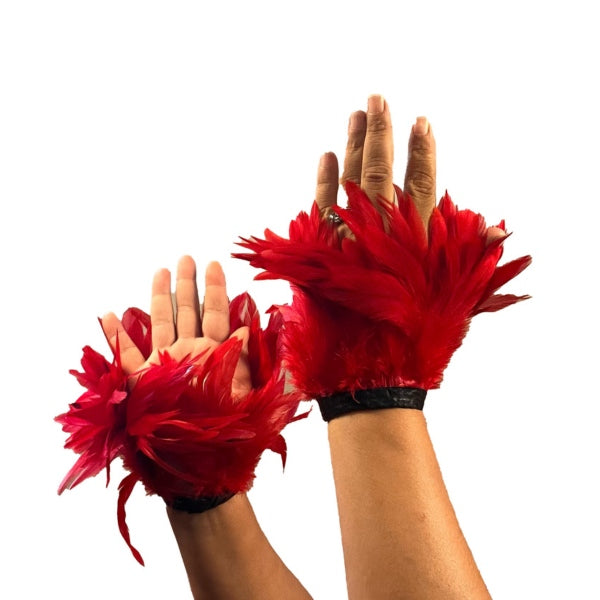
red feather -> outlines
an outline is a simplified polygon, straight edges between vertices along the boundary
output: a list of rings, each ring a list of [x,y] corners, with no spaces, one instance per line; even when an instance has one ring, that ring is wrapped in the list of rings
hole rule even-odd
[[[445,369],[453,353],[461,344],[472,317],[480,312],[497,310],[529,297],[493,294],[498,288],[521,272],[532,261],[528,255],[498,268],[504,239],[487,244],[487,226],[482,216],[468,210],[458,210],[446,193],[433,212],[427,233],[410,197],[397,188],[398,206],[382,202],[376,207],[356,184],[346,185],[349,208],[335,210],[352,231],[353,238],[343,237],[322,217],[315,203],[310,214],[302,213],[290,224],[288,240],[266,229],[264,239],[243,238],[239,245],[252,252],[233,254],[262,270],[256,279],[285,279],[293,285],[292,305],[279,308],[285,323],[283,331],[284,356],[296,386],[309,397],[322,397],[340,391],[392,386],[408,386],[428,389],[439,387]]]
[[[261,454],[267,448],[280,449],[278,439],[284,426],[293,419],[300,397],[298,393],[284,394],[284,376],[271,377],[262,387],[253,389],[241,399],[231,395],[231,382],[241,349],[241,341],[232,338],[216,348],[199,366],[194,357],[175,362],[168,354],[162,354],[158,365],[152,367],[142,376],[129,395],[127,402],[127,438],[124,453],[125,467],[138,474],[149,493],[158,493],[169,503],[176,497],[216,496],[246,491],[251,487],[255,469]]]
[[[130,474],[119,485],[118,524],[122,535],[138,562],[143,563],[139,552],[132,546],[125,518],[125,505],[136,483],[141,480],[149,494],[159,494],[168,504],[178,497],[218,496],[247,491],[252,487],[256,467],[264,450],[269,449],[279,454],[285,466],[286,447],[281,432],[287,424],[307,415],[295,415],[302,396],[299,392],[285,389],[285,378],[278,349],[281,316],[276,313],[271,315],[267,329],[261,329],[259,313],[253,300],[247,293],[232,300],[230,307],[232,329],[249,326],[249,357],[253,389],[243,398],[232,395],[232,380],[242,347],[242,341],[233,337],[201,357],[187,357],[179,361],[165,353],[159,354],[159,362],[136,375],[136,384],[127,392],[127,377],[122,371],[117,352],[112,364],[87,346],[82,361],[83,373],[71,371],[88,390],[70,407],[69,412],[55,418],[71,436],[65,445],[82,455],[60,485],[59,492],[76,485],[88,477],[94,476],[119,455]],[[139,309],[129,309],[123,321],[130,336],[149,354],[150,322]]]
[[[124,328],[135,345],[141,352],[145,359],[149,357],[152,351],[151,321],[149,315],[140,309],[135,307],[130,307],[125,312],[121,321]]]
[[[89,477],[97,475],[102,469],[107,468],[107,486],[110,478],[110,464],[122,450],[125,433],[125,412],[123,403],[127,395],[127,378],[117,357],[110,363],[101,355],[88,346],[83,349],[82,365],[83,371],[70,371],[87,390],[73,403],[69,406],[69,411],[54,418],[69,435],[64,447],[70,449],[81,455],[59,486],[59,495],[66,489],[71,489]]]

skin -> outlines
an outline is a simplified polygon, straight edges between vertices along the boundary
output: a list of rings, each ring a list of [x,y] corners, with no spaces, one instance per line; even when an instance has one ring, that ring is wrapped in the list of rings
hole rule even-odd
[[[167,350],[172,357],[181,359],[189,354],[200,355],[208,349],[213,349],[233,335],[243,340],[242,356],[235,373],[233,383],[233,394],[244,395],[251,389],[250,372],[247,357],[248,327],[242,327],[231,333],[229,325],[229,304],[226,288],[226,281],[221,265],[217,262],[208,263],[205,275],[205,291],[203,309],[201,316],[196,276],[196,264],[190,256],[183,256],[178,263],[175,297],[177,306],[173,305],[171,291],[171,273],[166,269],[160,269],[155,273],[152,284],[151,310],[152,338],[153,351],[147,362],[125,331],[121,323],[114,313],[107,313],[101,320],[103,330],[111,348],[116,349],[116,342],[118,337],[123,370],[130,375],[151,363],[156,364],[158,351]]]
[[[355,413],[337,418],[329,423],[328,432],[339,514],[349,600],[409,599],[414,600],[489,599],[489,594],[460,528],[444,484],[422,411],[403,409],[387,409]],[[394,201],[392,180],[393,150],[391,120],[387,104],[381,96],[371,96],[367,112],[358,111],[351,116],[348,131],[348,141],[341,183],[352,181],[358,183],[372,200],[382,196],[388,201]],[[409,153],[404,190],[411,194],[423,221],[426,226],[435,205],[435,141],[426,117],[419,117],[413,126],[409,141]],[[321,157],[317,178],[316,201],[325,217],[337,203],[338,164],[335,155],[328,153]],[[489,228],[488,240],[505,233],[496,228]]]
[[[342,175],[339,181],[342,185],[349,180],[360,185],[373,201],[380,196],[389,201],[394,199],[393,176],[393,162],[394,158],[392,124],[389,108],[386,101],[380,96],[370,96],[367,111],[356,111],[349,117],[348,136]],[[430,125],[425,117],[418,117],[411,130],[408,146],[408,157],[403,190],[410,194],[424,222],[428,221],[436,202],[436,191],[435,187],[436,165],[435,141]],[[339,169],[337,158],[334,153],[328,152],[322,156],[318,167],[315,200],[325,217],[337,204]]]
[[[286,566],[271,546],[259,525],[246,494],[238,494],[225,503],[202,514],[190,514],[168,508],[167,513],[179,547],[188,576],[194,600],[224,600],[233,599],[280,600],[284,598],[292,600],[310,600],[310,595]]]

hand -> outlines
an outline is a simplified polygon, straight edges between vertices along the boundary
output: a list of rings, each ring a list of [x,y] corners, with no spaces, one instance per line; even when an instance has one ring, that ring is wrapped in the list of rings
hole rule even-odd
[[[251,390],[251,379],[248,358],[248,327],[241,327],[230,334],[229,307],[224,273],[219,263],[213,261],[207,265],[205,277],[205,292],[203,310],[201,314],[196,277],[196,264],[190,256],[183,256],[178,263],[175,298],[177,303],[174,307],[171,291],[171,273],[166,269],[158,270],[153,279],[151,307],[152,353],[146,362],[140,351],[128,335],[114,313],[107,313],[101,320],[102,328],[113,351],[117,350],[117,337],[123,370],[130,375],[158,362],[158,352],[167,351],[171,357],[180,360],[187,356],[198,357],[198,362],[202,362],[211,351],[227,339],[235,336],[243,341],[242,350],[232,383],[232,394],[241,397]]]
[[[369,96],[367,112],[357,111],[350,116],[343,174],[338,182],[339,171],[337,158],[333,152],[322,155],[318,169],[315,200],[325,218],[336,204],[339,184],[349,181],[359,184],[372,201],[382,198],[390,202],[394,201],[393,168],[394,151],[391,118],[388,105],[381,95]],[[432,212],[436,204],[436,146],[431,127],[426,117],[420,115],[412,127],[408,145],[408,161],[405,173],[403,191],[410,195],[420,215],[426,229]],[[490,227],[488,231],[488,241],[506,235],[502,228]],[[349,235],[348,226],[341,224],[341,233]]]
[[[351,181],[360,185],[370,198],[375,202],[380,196],[391,203],[394,199],[393,172],[394,149],[391,118],[387,102],[380,95],[374,95],[368,98],[367,112],[357,111],[350,116],[348,131],[348,138],[343,173],[339,183]],[[436,202],[436,165],[435,140],[427,119],[419,116],[412,128],[408,146],[409,152],[404,184],[404,191],[410,193],[426,226]],[[325,217],[337,203],[338,179],[338,162],[334,153],[326,153],[321,158],[317,177],[316,201]]]

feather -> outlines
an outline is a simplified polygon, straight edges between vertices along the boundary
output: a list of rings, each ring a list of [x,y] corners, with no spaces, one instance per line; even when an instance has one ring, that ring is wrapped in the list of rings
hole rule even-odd
[[[125,330],[136,346],[141,352],[145,359],[149,357],[152,351],[151,321],[149,315],[140,309],[135,307],[130,307],[124,313],[121,321]]]
[[[83,371],[69,371],[87,390],[69,406],[69,410],[55,418],[65,432],[70,434],[64,447],[74,451],[81,456],[59,485],[59,495],[66,489],[71,489],[89,477],[93,477],[105,468],[109,469],[110,464],[120,452],[123,446],[125,426],[125,412],[123,404],[127,396],[127,377],[122,370],[119,360],[115,357],[111,364],[104,357],[86,345],[81,362]]]
[[[266,330],[260,328],[260,315],[252,298],[246,293],[231,300],[230,317],[232,329],[244,326],[249,328],[249,360],[253,388],[242,398],[232,395],[232,381],[242,348],[242,340],[232,337],[210,352],[176,361],[166,352],[159,353],[158,362],[131,376],[136,383],[128,389],[128,378],[122,370],[117,349],[112,364],[90,347],[83,348],[82,371],[70,371],[87,390],[57,420],[70,435],[65,446],[81,455],[59,486],[59,493],[106,469],[115,458],[120,457],[129,473],[120,484],[117,511],[120,532],[138,562],[143,563],[141,556],[131,543],[125,515],[126,504],[137,482],[142,482],[148,494],[159,494],[169,505],[178,497],[216,497],[248,491],[252,487],[256,467],[263,452],[268,449],[279,454],[285,466],[286,448],[281,432],[288,423],[304,417],[309,413],[296,414],[302,396],[298,391],[287,389],[279,350],[282,318],[277,310],[272,310]],[[123,321],[125,329],[147,357],[151,350],[151,332],[149,317],[138,309],[127,309]]]
[[[497,310],[529,297],[493,294],[496,290],[514,277],[531,263],[529,255],[498,267],[505,238],[488,243],[486,222],[482,216],[470,210],[459,210],[446,193],[433,211],[427,232],[410,197],[397,188],[398,205],[381,202],[374,205],[357,184],[346,184],[348,209],[337,207],[336,211],[352,232],[352,237],[342,238],[313,204],[310,215],[302,211],[290,225],[288,239],[266,229],[263,238],[241,238],[237,244],[248,251],[233,254],[261,270],[255,279],[284,279],[291,283],[293,294],[291,305],[278,308],[282,321],[282,356],[295,384],[306,396],[318,398],[342,391],[386,387],[407,386],[428,389],[439,387],[446,367],[468,330],[472,317],[480,312]]]
[[[132,545],[130,537],[129,529],[126,522],[126,504],[137,482],[137,478],[134,474],[130,474],[123,479],[119,485],[119,490],[117,512],[117,519],[120,532],[123,538],[130,549],[135,559],[144,567],[144,562],[142,557],[138,550]]]

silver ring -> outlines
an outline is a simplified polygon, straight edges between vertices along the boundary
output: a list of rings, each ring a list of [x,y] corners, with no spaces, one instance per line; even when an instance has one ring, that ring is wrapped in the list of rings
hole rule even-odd
[[[331,224],[336,225],[336,226],[342,224],[343,222],[342,218],[335,212],[331,211],[328,215],[327,217]]]

